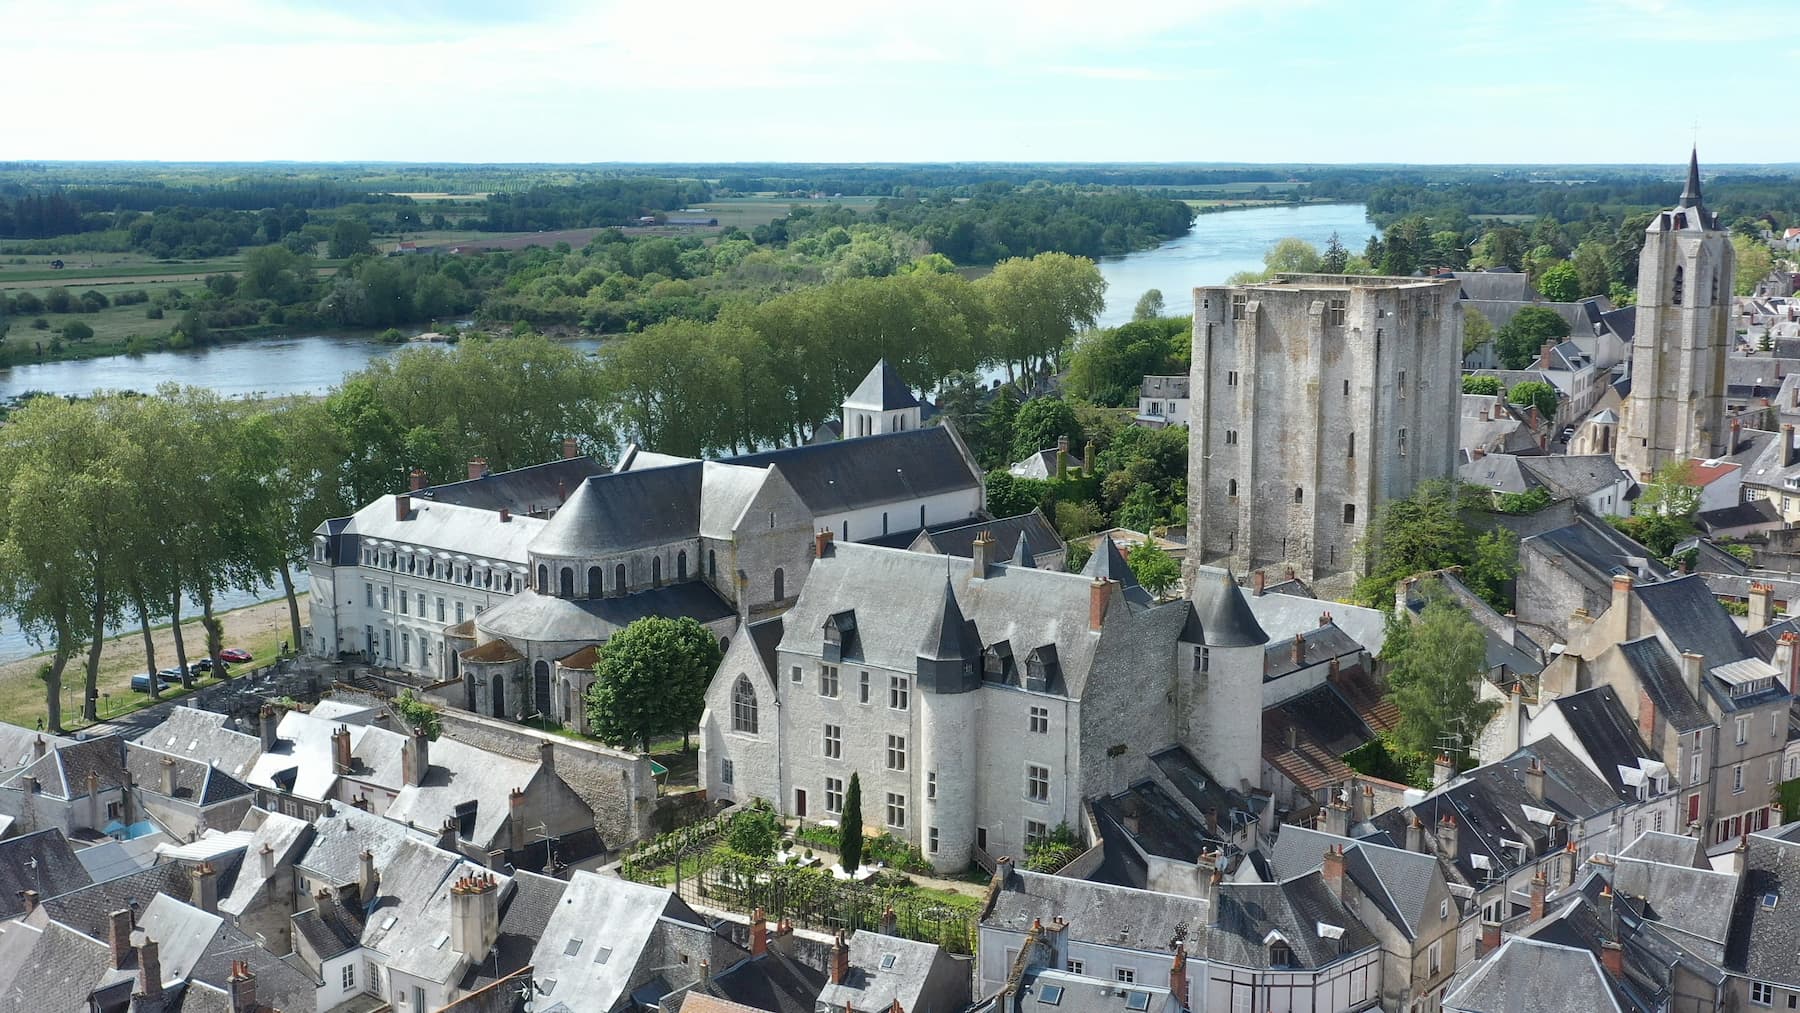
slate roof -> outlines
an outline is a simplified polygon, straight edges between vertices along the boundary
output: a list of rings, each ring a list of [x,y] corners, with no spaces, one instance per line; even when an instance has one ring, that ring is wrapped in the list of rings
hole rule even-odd
[[[531,557],[585,559],[692,539],[699,530],[704,465],[695,463],[598,475],[583,480],[528,545]]]
[[[316,957],[321,961],[332,959],[360,946],[360,937],[363,930],[363,922],[354,908],[335,903],[330,906],[329,913],[323,913],[316,907],[294,914],[292,918],[294,929],[303,936]]]
[[[127,983],[120,1000],[129,1001],[129,984],[136,976],[135,957],[129,970],[113,970],[110,966],[110,952],[106,944],[52,921],[41,929],[21,922],[10,922],[0,932],[0,971],[11,972],[0,976],[0,1009],[22,1013],[92,1010],[89,998],[92,991],[115,982]]]
[[[45,756],[35,760],[4,782],[7,787],[22,789],[25,777],[36,777],[41,794],[63,800],[88,797],[87,781],[90,773],[97,775],[100,791],[120,788],[124,783],[123,739],[113,734],[82,741],[72,741],[49,748]]]
[[[875,365],[856,388],[844,400],[844,406],[877,411],[895,411],[919,406],[919,401],[908,386],[902,381],[894,367],[883,357]]]
[[[1557,498],[1583,498],[1627,481],[1627,477],[1609,455],[1552,455],[1520,458],[1518,464],[1541,483]]]
[[[1800,844],[1762,835],[1750,835],[1745,860],[1745,869],[1734,907],[1725,958],[1726,968],[1753,979],[1778,983],[1790,989],[1800,989],[1800,948],[1794,944],[1800,937]]]
[[[126,765],[138,786],[146,792],[162,795],[162,758],[171,759],[175,778],[173,799],[203,807],[215,805],[251,794],[250,787],[236,778],[199,760],[169,755],[134,742],[126,744]]]
[[[1011,869],[982,923],[985,927],[1026,934],[1036,920],[1046,922],[1060,914],[1068,920],[1067,938],[1093,944],[1162,954],[1168,952],[1171,940],[1185,934],[1190,941],[1206,932],[1211,905],[1201,899]]]
[[[275,867],[275,887],[286,881],[285,866],[294,860],[315,837],[313,824],[279,813],[252,809],[251,817],[260,819],[243,851],[243,858],[233,882],[228,885],[221,881],[219,909],[234,916],[241,916],[252,909],[272,883],[262,875],[262,851],[265,845],[269,848]]]
[[[513,875],[513,890],[504,900],[500,913],[499,931],[494,949],[489,959],[472,963],[459,986],[466,991],[472,991],[507,977],[530,964],[532,954],[567,886],[566,882],[534,873],[519,871]]]
[[[1625,846],[1619,853],[1619,858],[1632,858],[1671,865],[1701,868],[1708,867],[1704,847],[1698,839],[1678,834],[1654,831],[1647,831]]]
[[[587,477],[608,473],[606,465],[589,456],[584,455],[569,459],[559,459],[474,479],[432,486],[412,495],[416,498],[495,512],[505,506],[517,517],[538,511],[554,508],[558,502],[559,487],[572,491]]]
[[[546,643],[564,642],[603,641],[635,620],[651,616],[690,617],[704,624],[734,616],[735,610],[706,583],[696,578],[618,597],[583,599],[564,599],[526,589],[484,611],[478,621],[479,628],[500,637]]]
[[[1178,792],[1201,813],[1218,810],[1221,822],[1235,827],[1255,815],[1247,806],[1254,806],[1256,800],[1214,779],[1185,747],[1177,745],[1151,755],[1150,761]]]
[[[358,565],[362,545],[384,542],[421,547],[441,553],[463,553],[522,567],[528,558],[527,546],[547,523],[544,519],[516,512],[507,523],[498,523],[493,511],[452,502],[412,499],[407,520],[397,519],[395,497],[389,493],[373,501],[353,514],[338,537],[337,566]]]
[[[52,745],[60,745],[70,743],[76,740],[57,736],[49,732],[40,732],[21,726],[0,721],[0,773],[25,766],[37,758],[36,747],[38,740],[42,739],[46,750]]]
[[[1293,966],[1314,969],[1327,966],[1346,956],[1376,946],[1378,942],[1325,884],[1320,873],[1316,872],[1274,883],[1221,883],[1215,892],[1215,921],[1206,934],[1206,959],[1244,967],[1269,968],[1269,933],[1278,933],[1293,952]],[[1341,938],[1334,939],[1319,934],[1321,924],[1343,929]]]
[[[941,951],[936,944],[915,941],[865,930],[855,932],[849,939],[849,972],[841,984],[826,983],[816,997],[821,1005],[846,1006],[874,1011],[886,1010],[896,1003],[906,1010],[919,1009],[924,986]]]
[[[825,974],[787,955],[772,950],[763,956],[744,959],[712,977],[711,982],[695,984],[683,999],[682,1011],[722,1009],[726,1011],[739,1010],[771,1011],[775,1013],[813,1013],[817,997],[829,982]],[[708,1003],[730,1003],[725,1006],[715,1006]]]
[[[1731,354],[1726,360],[1726,387],[1728,396],[1738,400],[1766,397],[1773,399],[1778,393],[1785,375],[1800,370],[1800,360],[1775,358],[1767,356],[1749,357]]]
[[[1640,581],[1659,580],[1668,577],[1670,572],[1649,549],[1606,524],[1577,511],[1575,523],[1525,538],[1521,544],[1521,551],[1533,550],[1549,556],[1565,571],[1592,588],[1605,588],[1610,592],[1612,576],[1628,573]]]
[[[770,472],[765,469],[745,468],[714,462],[704,462],[699,507],[699,533],[701,537],[729,540],[748,507],[770,478]]]
[[[1730,873],[1684,865],[1665,864],[1636,857],[1621,856],[1616,859],[1611,882],[1615,891],[1641,900],[1643,916],[1653,921],[1672,941],[1715,965],[1723,960],[1736,899],[1737,877]]]
[[[1359,654],[1363,650],[1362,645],[1334,624],[1315,627],[1278,640],[1272,638],[1265,649],[1263,672],[1264,681],[1271,681],[1304,669],[1328,662],[1330,659]],[[1301,650],[1299,662],[1294,659],[1294,637],[1300,638]]]
[[[869,436],[817,445],[795,447],[729,458],[725,463],[749,467],[775,466],[815,516],[848,512],[870,505],[912,500],[978,488],[984,479],[963,454],[950,430],[941,425],[921,429]]]
[[[1459,284],[1459,300],[1517,302],[1530,302],[1542,298],[1530,287],[1528,276],[1516,272],[1496,270],[1453,272],[1449,276],[1455,278]]]
[[[464,955],[436,941],[450,929],[451,885],[465,875],[492,874],[503,899],[510,888],[510,877],[485,869],[460,857],[416,841],[405,841],[395,859],[380,866],[381,877],[376,902],[366,909],[361,945],[374,948],[386,956],[389,969],[431,981],[456,981],[468,961],[480,960],[485,954]]]
[[[968,560],[851,543],[836,545],[813,563],[804,588],[785,621],[780,650],[817,658],[823,649],[822,631],[829,616],[853,611],[858,619],[853,656],[881,668],[910,672],[941,614],[948,571],[961,615],[974,623],[984,648],[1006,640],[1021,670],[1031,651],[1053,645],[1064,690],[1078,697],[1094,663],[1098,638],[1089,631],[1090,582],[1077,575],[1022,568],[998,568],[984,580],[972,580]],[[1123,608],[1113,608],[1106,622],[1138,622],[1139,616]],[[1161,614],[1170,606],[1142,613]]]
[[[1127,600],[1135,604],[1146,605],[1153,601],[1153,596],[1140,585],[1134,573],[1129,567],[1122,552],[1109,534],[1103,535],[1080,572],[1082,576],[1092,579],[1104,579],[1118,582],[1124,591]]]
[[[1103,837],[1111,844],[1126,845],[1127,838],[1146,854],[1184,863],[1193,864],[1204,851],[1224,851],[1223,834],[1209,834],[1205,822],[1193,818],[1153,781],[1139,781],[1120,793],[1091,801]],[[1142,888],[1145,884],[1140,876],[1127,877],[1123,884]],[[1221,798],[1221,808],[1231,805],[1229,800]],[[1240,796],[1235,804],[1240,807],[1244,804]]]
[[[576,1003],[583,1009],[609,1009],[639,978],[655,969],[641,966],[663,919],[667,918],[704,929],[707,923],[670,890],[585,872],[577,874],[567,885],[531,956],[537,982],[551,989],[544,1001]],[[603,948],[611,951],[597,962]]]
[[[1698,574],[1689,574],[1657,583],[1633,588],[1633,594],[1656,619],[1664,635],[1677,651],[1695,653],[1704,657],[1707,668],[1711,668],[1752,656],[1740,630]]]
[[[0,919],[13,918],[25,909],[20,893],[26,890],[38,890],[41,899],[53,898],[90,885],[94,882],[59,828],[53,828],[0,841]]]
[[[1409,939],[1417,938],[1421,931],[1438,923],[1437,911],[1429,906],[1432,882],[1442,875],[1433,856],[1365,841],[1357,841],[1293,825],[1283,827],[1268,855],[1278,876],[1286,880],[1320,870],[1327,847],[1342,846],[1345,856],[1345,873],[1393,925]]]
[[[1193,604],[1193,618],[1199,622],[1206,645],[1217,647],[1239,647],[1264,645],[1270,641],[1238,585],[1227,570],[1209,566],[1197,566],[1191,580],[1190,593]]]
[[[1270,584],[1262,595],[1248,595],[1244,600],[1272,643],[1288,640],[1296,633],[1304,633],[1319,627],[1321,613],[1330,613],[1334,626],[1348,635],[1372,655],[1378,656],[1385,642],[1387,615],[1380,610],[1338,602],[1322,601],[1311,596],[1279,592]]]
[[[1459,1013],[1508,1013],[1517,1010],[1580,1010],[1595,1013],[1623,1013],[1596,958],[1588,950],[1512,936],[1493,954],[1457,974],[1444,1000],[1444,1008]]]
[[[1696,525],[1703,531],[1710,533],[1758,525],[1780,525],[1784,521],[1778,509],[1766,499],[1758,499],[1696,514]]]
[[[372,852],[378,870],[384,870],[394,863],[409,840],[415,843],[435,843],[436,836],[346,805],[332,803],[329,814],[312,823],[315,833],[295,863],[314,882],[339,887],[359,883],[361,872],[361,852],[366,849]]]
[[[1635,674],[1639,685],[1649,697],[1661,717],[1683,733],[1710,726],[1713,722],[1705,709],[1688,689],[1678,663],[1655,636],[1648,636],[1617,645]]]
[[[1040,510],[1034,509],[1027,513],[920,533],[912,543],[916,551],[931,551],[966,558],[972,557],[974,539],[982,532],[990,533],[994,541],[994,559],[1011,561],[1015,556],[1019,540],[1023,537],[1029,540],[1034,556],[1064,549],[1064,543]]]
[[[1145,375],[1141,383],[1140,398],[1157,399],[1189,399],[1190,393],[1191,377],[1185,373],[1178,375]]]
[[[1553,699],[1551,703],[1562,715],[1581,750],[1592,763],[1597,774],[1604,779],[1621,801],[1631,801],[1637,799],[1637,784],[1629,780],[1640,768],[1639,758],[1656,761],[1659,754],[1643,742],[1632,714],[1627,712],[1616,692],[1609,686],[1602,686]]]
[[[1478,458],[1473,458],[1459,465],[1458,474],[1463,481],[1502,493],[1522,493],[1541,484],[1523,465],[1523,459],[1516,454],[1498,453],[1487,453]]]
[[[44,908],[51,918],[96,939],[108,939],[111,912],[129,908],[135,902],[141,909],[159,896],[186,902],[192,901],[191,887],[192,877],[182,863],[164,863],[121,877],[90,885],[44,901]]]
[[[169,710],[165,719],[136,740],[138,744],[174,755],[206,762],[237,778],[245,777],[261,750],[261,741],[258,735],[244,733],[231,728],[228,715],[187,706],[178,706]]]
[[[388,819],[425,828],[438,828],[457,815],[458,806],[473,799],[477,804],[468,839],[484,849],[505,844],[504,835],[510,814],[507,801],[513,789],[526,789],[541,769],[539,760],[523,760],[484,750],[445,736],[432,743],[429,753],[430,766],[420,785],[403,785],[383,815]]]

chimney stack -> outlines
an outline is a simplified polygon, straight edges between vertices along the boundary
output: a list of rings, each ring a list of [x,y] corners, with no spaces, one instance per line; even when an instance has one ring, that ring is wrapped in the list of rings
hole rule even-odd
[[[21,898],[24,906],[23,915],[29,915],[39,907],[40,895],[38,891],[34,889],[28,889],[21,892]]]
[[[1540,761],[1534,757],[1530,762],[1525,771],[1524,778],[1528,791],[1534,799],[1540,802],[1544,800],[1545,782],[1545,771]]]
[[[822,529],[815,534],[815,558],[823,558],[830,554],[830,550],[834,539],[834,533],[829,529]]]
[[[1756,633],[1770,626],[1773,618],[1773,585],[1752,581],[1749,587],[1747,633]]]
[[[768,928],[764,908],[758,907],[754,912],[750,925],[750,945],[749,949],[752,956],[760,956],[766,953],[768,948]]]
[[[451,890],[451,948],[475,961],[484,959],[498,938],[499,892],[496,877],[490,872],[482,871],[465,875],[456,881]]]
[[[895,936],[899,935],[897,925],[898,921],[897,914],[891,904],[885,908],[880,920],[880,935]]]
[[[1324,884],[1330,893],[1341,900],[1344,895],[1344,867],[1345,857],[1341,845],[1331,845],[1325,852],[1321,871]]]
[[[1783,684],[1792,692],[1800,696],[1800,635],[1790,631],[1782,634],[1778,641],[1773,658],[1774,665],[1780,671]]]
[[[558,479],[557,491],[558,499],[559,504],[566,502],[568,495],[567,485],[566,480]]]
[[[503,506],[499,508],[499,521],[502,523],[508,523],[512,520],[511,510],[507,507]]]
[[[1445,753],[1440,752],[1435,759],[1433,766],[1432,785],[1433,789],[1440,787],[1449,781],[1454,773],[1454,766],[1449,756]]]
[[[1407,829],[1406,850],[1416,853],[1428,853],[1424,842],[1424,827],[1422,821],[1415,815],[1410,822]]]
[[[1548,370],[1552,368],[1552,358],[1556,343],[1553,341],[1547,340],[1543,342],[1540,352],[1538,368],[1544,370]]]
[[[1291,647],[1291,661],[1296,667],[1305,664],[1305,642],[1302,634],[1295,633]]]
[[[1437,828],[1437,834],[1440,851],[1447,856],[1453,856],[1458,853],[1459,833],[1459,825],[1457,819],[1453,815],[1446,813],[1440,818]]]
[[[991,532],[984,530],[977,534],[971,546],[971,576],[978,579],[984,578],[988,569],[994,563],[994,540]]]
[[[195,906],[209,913],[218,913],[218,879],[216,867],[209,861],[203,861],[191,869],[190,874],[193,880],[192,891]]]
[[[174,757],[165,755],[159,759],[159,791],[165,798],[174,798],[176,791],[176,775],[175,770],[176,762]]]
[[[1633,577],[1628,574],[1619,574],[1612,577],[1612,608],[1621,610],[1620,616],[1625,618],[1631,591],[1633,587]]]
[[[34,740],[32,750],[34,758],[41,758],[45,756],[47,752],[47,742],[40,733]]]
[[[1728,455],[1734,455],[1738,453],[1741,447],[1741,434],[1742,426],[1740,421],[1734,418],[1730,423],[1729,434]],[[1794,390],[1796,395],[1800,397],[1800,386],[1796,386]]]
[[[403,750],[403,777],[405,784],[412,786],[421,785],[429,770],[429,738],[423,728],[412,730],[408,745]]]
[[[526,796],[522,789],[516,787],[509,792],[509,824],[512,850],[522,850],[527,844],[527,833],[525,808]]]
[[[275,861],[272,847],[266,840],[259,850],[260,866],[261,872],[264,879],[272,878],[275,871]]]
[[[421,468],[413,467],[409,474],[409,491],[415,493],[428,489],[429,481],[427,475]]]
[[[847,979],[849,967],[849,953],[842,929],[836,932],[829,956],[828,973],[830,983],[842,985]]]
[[[1471,449],[1471,460],[1478,461],[1484,459],[1486,455],[1486,451],[1483,447],[1477,446]]]
[[[332,744],[334,768],[334,772],[339,775],[344,775],[350,773],[352,765],[350,734],[346,725],[341,724],[332,733]]]
[[[360,867],[359,880],[359,900],[366,908],[372,905],[378,895],[379,877],[372,852],[366,849],[359,854]]]
[[[485,458],[481,457],[472,458],[468,463],[467,478],[472,480],[482,478],[487,472],[487,462]]]
[[[1796,463],[1796,449],[1794,445],[1794,434],[1795,428],[1793,424],[1783,424],[1781,428],[1781,467],[1790,467]]]
[[[1097,632],[1102,628],[1108,607],[1114,581],[1096,578],[1090,585],[1090,606],[1089,623],[1090,631]]]
[[[163,986],[158,944],[147,936],[137,948],[140,973],[140,986],[133,996],[133,1010],[160,1011],[164,1000]]]
[[[313,898],[316,909],[321,919],[328,918],[334,914],[335,899],[331,890],[322,886]]]
[[[1175,945],[1174,953],[1169,974],[1169,990],[1180,1008],[1189,1009],[1189,985],[1187,967],[1187,956],[1184,943],[1178,940]]]
[[[233,961],[232,972],[227,981],[231,1013],[257,1013],[259,1007],[256,994],[255,975],[246,961]]]
[[[579,440],[574,437],[565,437],[562,441],[562,453],[563,459],[568,460],[573,459],[580,456],[580,449]]]
[[[263,752],[270,752],[275,749],[278,741],[278,732],[279,714],[273,705],[265,704],[259,710],[259,724],[262,748]]]
[[[1624,976],[1622,947],[1620,943],[1613,940],[1606,940],[1601,947],[1601,962],[1607,974],[1614,979],[1618,979]]]
[[[1498,949],[1501,943],[1501,928],[1499,923],[1485,920],[1481,923],[1479,944],[1476,955],[1479,957]]]
[[[1479,420],[1483,422],[1490,421],[1489,410],[1488,408],[1481,408],[1479,415]]]
[[[1545,905],[1547,890],[1547,880],[1541,867],[1534,875],[1530,882],[1529,887],[1530,920],[1534,923],[1542,920],[1545,913]]]
[[[1705,661],[1704,656],[1693,652],[1683,652],[1681,658],[1681,669],[1684,682],[1696,701],[1704,702],[1705,698],[1702,692],[1702,677]]]
[[[131,910],[123,908],[111,912],[109,919],[109,943],[113,969],[117,970],[126,968],[132,951],[131,938],[134,922],[134,916]]]
[[[409,494],[403,493],[395,495],[396,521],[405,522],[410,519],[411,511],[411,499]]]
[[[1266,572],[1260,569],[1254,572],[1252,579],[1252,586],[1253,596],[1260,597],[1265,593],[1266,583]]]

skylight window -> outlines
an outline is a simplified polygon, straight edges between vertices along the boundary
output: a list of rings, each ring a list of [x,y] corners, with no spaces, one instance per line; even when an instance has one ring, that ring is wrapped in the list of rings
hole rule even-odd
[[[1149,993],[1136,991],[1127,993],[1126,1009],[1133,1011],[1147,1011],[1149,1007],[1150,997]]]
[[[594,964],[605,964],[608,960],[613,951],[611,947],[601,946],[597,948],[594,960]]]
[[[880,961],[880,969],[885,970],[892,969],[896,962],[896,956],[893,954],[883,954]]]
[[[1779,897],[1777,892],[1768,892],[1763,895],[1761,903],[1764,910],[1771,910],[1777,907]]]
[[[380,928],[384,931],[391,929],[397,923],[397,916],[390,915],[382,921]]]
[[[434,940],[432,944],[432,948],[437,949],[442,949],[449,937],[449,933],[440,933]]]
[[[1058,1006],[1064,993],[1063,987],[1059,985],[1043,985],[1039,992],[1039,1004],[1046,1006]]]

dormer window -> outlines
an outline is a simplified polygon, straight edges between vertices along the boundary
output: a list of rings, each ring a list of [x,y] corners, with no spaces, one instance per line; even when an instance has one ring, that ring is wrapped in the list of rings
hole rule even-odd
[[[1027,660],[1025,689],[1042,692],[1048,691],[1048,683],[1057,676],[1059,669],[1056,648],[1052,645],[1044,645],[1032,651]]]
[[[1268,965],[1272,968],[1284,968],[1294,966],[1292,949],[1284,939],[1276,938],[1268,944],[1267,949]]]
[[[1009,641],[1002,640],[992,645],[983,652],[983,678],[988,681],[1010,683],[1014,678],[1016,666]]]
[[[823,652],[826,660],[837,661],[855,652],[856,621],[854,610],[832,614],[823,624]]]

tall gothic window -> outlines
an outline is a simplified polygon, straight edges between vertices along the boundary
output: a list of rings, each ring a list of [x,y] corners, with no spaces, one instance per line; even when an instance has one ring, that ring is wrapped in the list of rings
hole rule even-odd
[[[1672,305],[1681,305],[1683,300],[1684,276],[1684,266],[1677,265],[1673,274]]]
[[[542,593],[549,593],[549,579],[547,566],[540,564],[537,569],[537,585],[536,590]]]
[[[754,734],[758,733],[758,706],[755,692],[747,677],[740,676],[733,693],[732,708],[733,731]]]

